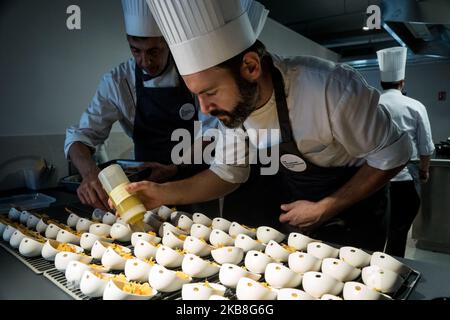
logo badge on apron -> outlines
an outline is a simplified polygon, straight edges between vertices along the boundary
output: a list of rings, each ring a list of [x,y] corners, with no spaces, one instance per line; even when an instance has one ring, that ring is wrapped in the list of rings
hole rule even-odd
[[[195,109],[194,105],[190,103],[186,103],[180,108],[179,113],[181,119],[186,120],[190,120],[194,117],[195,113]]]
[[[302,172],[306,170],[306,164],[304,160],[298,156],[297,155],[289,154],[285,154],[280,157],[280,160],[283,166],[287,169],[291,171],[298,172]]]

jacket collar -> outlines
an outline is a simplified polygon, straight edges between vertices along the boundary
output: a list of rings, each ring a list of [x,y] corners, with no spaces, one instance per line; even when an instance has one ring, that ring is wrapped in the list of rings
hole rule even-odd
[[[385,93],[389,93],[397,95],[403,95],[401,91],[397,89],[387,89],[389,90],[385,90],[384,89],[383,94]]]

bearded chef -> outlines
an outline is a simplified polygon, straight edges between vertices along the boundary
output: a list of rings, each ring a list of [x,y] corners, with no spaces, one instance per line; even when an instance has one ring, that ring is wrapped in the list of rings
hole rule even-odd
[[[160,184],[146,181],[130,184],[128,191],[138,193],[148,209],[167,203],[182,204],[214,199],[232,192],[248,179],[250,167],[246,158],[249,153],[235,148],[236,142],[248,139],[255,149],[277,148],[280,184],[273,189],[281,189],[281,202],[278,210],[272,213],[273,221],[278,221],[323,240],[345,245],[352,245],[373,250],[382,250],[385,240],[384,226],[387,203],[387,191],[385,186],[404,166],[410,158],[411,144],[407,134],[401,133],[386,110],[379,105],[379,92],[368,85],[361,75],[349,66],[313,57],[279,57],[268,53],[262,43],[258,41],[248,15],[240,1],[202,0],[147,0],[149,5],[168,44],[181,75],[190,91],[198,96],[202,111],[218,117],[225,135],[232,135],[235,139],[218,139],[215,160],[208,169],[188,179]],[[251,129],[264,133],[262,129],[279,130],[279,139],[269,141],[245,134]],[[278,201],[277,197],[267,199],[261,197],[259,201]],[[224,156],[231,150],[235,150],[235,157]],[[258,220],[254,220],[253,226],[261,225]],[[227,147],[227,141],[234,145]]]

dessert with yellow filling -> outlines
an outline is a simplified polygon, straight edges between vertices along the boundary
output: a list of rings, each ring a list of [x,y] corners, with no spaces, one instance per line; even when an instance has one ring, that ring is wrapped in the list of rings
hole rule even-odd
[[[191,277],[187,274],[183,272],[179,271],[177,271],[176,274],[177,277],[183,280],[189,280],[190,278]]]
[[[242,227],[246,229],[251,231],[256,232],[256,228],[252,228],[245,225],[241,225]]]
[[[148,296],[152,294],[152,289],[148,283],[141,284],[134,282],[128,282],[126,283],[125,283],[122,289],[125,292],[130,294],[139,295],[143,295]]]
[[[87,265],[94,270],[104,270],[105,268],[104,266],[100,265],[92,264]]]
[[[186,251],[181,249],[177,249],[179,248],[175,249],[176,252],[182,255],[186,254]]]
[[[282,247],[291,253],[296,252],[296,249],[295,248],[290,246],[286,244],[281,244]]]
[[[125,248],[117,244],[111,244],[110,247],[111,248],[116,252],[120,254],[128,254],[128,252],[123,249]]]
[[[152,256],[150,259],[143,259],[144,262],[152,266],[154,266],[156,263],[153,258]]]
[[[70,228],[70,227],[60,224],[62,225],[59,225],[62,229],[73,234],[77,236],[81,236],[83,232],[79,232]]]
[[[69,252],[76,253],[76,248],[67,243],[59,243],[56,249],[59,251]]]
[[[123,274],[118,274],[120,275],[116,275],[111,278],[112,280],[125,283],[126,282],[127,282],[126,276]]]
[[[129,252],[124,250],[124,247],[121,246],[116,244],[111,244],[109,247],[115,251],[118,254],[122,257],[126,259],[129,259],[134,258],[132,254]]]
[[[46,238],[41,235],[37,232],[28,230],[25,234],[34,240],[41,243],[45,243],[47,240]]]
[[[13,226],[18,225],[18,224],[7,217],[0,216],[0,222],[5,224]]]
[[[135,257],[130,253],[119,253],[122,258],[127,259],[131,259]]]

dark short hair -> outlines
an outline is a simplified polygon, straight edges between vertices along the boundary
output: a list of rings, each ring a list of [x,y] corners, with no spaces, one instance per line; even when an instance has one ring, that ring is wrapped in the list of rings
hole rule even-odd
[[[246,54],[250,52],[254,52],[258,54],[259,58],[260,58],[263,69],[268,68],[269,59],[271,58],[265,46],[261,41],[257,40],[253,45],[239,54],[227,60],[216,66],[216,67],[220,68],[227,69],[231,72],[234,77],[240,77],[240,70],[242,65],[243,59]]]
[[[401,85],[401,81],[398,81],[394,82],[381,82],[381,87],[384,89],[382,90],[398,89]]]
[[[140,41],[149,39],[149,37],[144,37],[136,36],[128,35],[127,33],[127,38],[129,38],[135,41]]]

